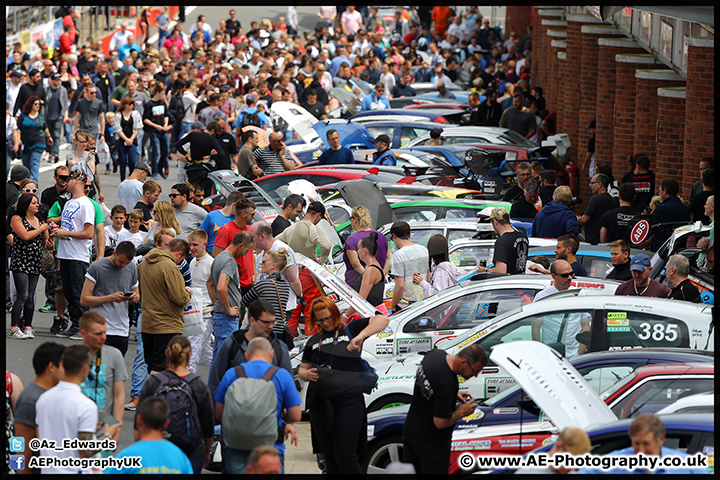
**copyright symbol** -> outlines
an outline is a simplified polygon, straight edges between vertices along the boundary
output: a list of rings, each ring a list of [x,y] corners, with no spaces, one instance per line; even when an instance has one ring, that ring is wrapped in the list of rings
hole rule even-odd
[[[462,468],[467,469],[473,466],[475,462],[474,458],[472,454],[464,454],[459,457],[459,463],[461,467]]]
[[[39,450],[40,447],[40,443],[39,439],[33,439],[29,441],[30,450],[33,451]]]

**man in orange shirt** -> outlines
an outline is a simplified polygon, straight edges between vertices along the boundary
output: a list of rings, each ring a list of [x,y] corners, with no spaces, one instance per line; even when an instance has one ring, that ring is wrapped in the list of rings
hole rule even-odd
[[[440,33],[444,36],[448,23],[450,15],[452,11],[449,7],[445,6],[435,6],[432,12],[431,19],[435,22],[434,31],[434,35]]]

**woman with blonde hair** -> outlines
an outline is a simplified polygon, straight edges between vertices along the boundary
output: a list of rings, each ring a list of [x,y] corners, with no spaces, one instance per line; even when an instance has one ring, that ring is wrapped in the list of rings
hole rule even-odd
[[[169,229],[173,231],[176,236],[181,234],[181,229],[172,206],[169,202],[163,201],[159,201],[154,204],[154,218],[157,223],[148,230],[147,238],[145,243],[154,244],[154,234],[156,230]]]
[[[309,383],[306,403],[310,411],[312,432],[325,456],[328,474],[362,474],[357,454],[358,450],[362,451],[367,438],[367,418],[363,392],[362,364],[360,355],[363,340],[385,329],[389,322],[388,316],[380,315],[351,321],[346,326],[336,304],[326,296],[314,300],[311,306],[308,331],[318,326],[320,331],[309,339],[304,350],[298,376]]]
[[[360,277],[365,272],[365,265],[358,256],[358,246],[361,239],[369,236],[371,232],[376,232],[378,236],[376,257],[385,275],[389,271],[392,254],[388,247],[388,241],[386,237],[378,232],[370,228],[372,219],[367,208],[363,206],[358,206],[352,209],[350,220],[352,229],[356,232],[348,237],[344,246],[343,261],[346,265],[345,278],[345,282],[351,286],[355,285]]]
[[[254,283],[243,296],[241,302],[246,309],[253,300],[260,298],[270,303],[273,307],[276,315],[276,319],[272,329],[276,338],[284,340],[291,351],[294,347],[291,334],[285,319],[285,313],[290,291],[289,283],[281,273],[287,265],[288,252],[283,247],[276,251],[272,250],[265,253],[261,262],[261,273],[268,275],[261,280]]]
[[[208,386],[199,375],[189,371],[187,367],[192,353],[190,341],[182,335],[175,335],[169,342],[165,350],[166,360],[165,365],[166,369],[147,378],[139,396],[138,405],[147,397],[154,396],[164,396],[164,392],[181,387],[182,391],[186,391],[189,385],[195,407],[192,418],[185,419],[182,412],[173,411],[171,404],[170,421],[167,430],[170,435],[169,440],[185,452],[193,467],[193,471],[197,475],[209,464],[214,432],[214,425],[213,404]],[[135,441],[139,441],[139,433],[135,424],[134,437]],[[170,391],[165,398],[172,396],[174,392]],[[184,434],[180,435],[181,430]]]

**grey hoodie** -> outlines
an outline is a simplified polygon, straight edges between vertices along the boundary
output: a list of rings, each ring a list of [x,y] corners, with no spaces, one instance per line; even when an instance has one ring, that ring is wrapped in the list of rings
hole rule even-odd
[[[434,268],[431,276],[429,282],[424,280],[419,283],[423,290],[425,297],[431,296],[439,291],[450,287],[458,283],[459,273],[455,264],[449,261],[446,261],[441,263]]]

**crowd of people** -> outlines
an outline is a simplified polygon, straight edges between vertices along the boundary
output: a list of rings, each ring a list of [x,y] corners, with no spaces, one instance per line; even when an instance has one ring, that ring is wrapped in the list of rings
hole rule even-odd
[[[295,6],[277,21],[250,21],[245,31],[234,10],[213,29],[201,14],[185,33],[182,20],[172,25],[163,6],[158,17],[158,45],[150,44],[147,26],[135,37],[123,22],[110,41],[110,55],[105,55],[98,40],[79,45],[74,28],[77,10],[68,10],[59,49],[44,45],[33,59],[16,44],[7,48],[6,161],[7,284],[6,311],[11,313],[10,340],[34,340],[35,296],[40,277],[45,277],[45,312],[56,312],[48,332],[83,344],[66,347],[50,341],[36,347],[32,363],[37,377],[23,390],[22,381],[8,373],[6,384],[16,435],[30,438],[118,439],[125,410],[135,411],[134,444],[114,456],[143,456],[142,474],[165,470],[196,474],[209,464],[215,424],[223,425],[223,467],[227,473],[282,473],[286,440],[296,445],[301,406],[288,356],[303,319],[307,342],[297,376],[307,382],[314,451],[324,455],[327,473],[361,473],[359,461],[367,433],[363,399],[365,368],[359,354],[363,340],[387,327],[389,315],[458,282],[458,270],[449,258],[447,238],[434,234],[425,246],[413,243],[408,222],[396,221],[389,232],[396,250],[374,229],[368,208],[356,206],[349,217],[353,231],[344,245],[345,281],[379,310],[377,316],[362,318],[352,309],[343,312],[326,296],[297,254],[323,264],[332,248],[317,224],[326,214],[324,205],[290,194],[272,225],[258,218],[254,202],[232,191],[221,208],[208,212],[202,201],[212,189],[208,171],[234,168],[250,179],[295,168],[285,142],[294,138],[292,129],[269,108],[276,100],[297,103],[321,120],[338,104],[329,89],[344,85],[359,94],[356,78],[374,88],[361,99],[361,109],[389,108],[388,98],[416,95],[410,83],[431,81],[441,97],[454,98],[449,83],[470,91],[468,124],[507,127],[536,142],[555,133],[554,112],[547,112],[541,86],[530,87],[532,33],[501,32],[472,7],[461,13],[447,7],[397,8],[390,23],[379,16],[377,7],[319,7],[315,32],[300,33]],[[574,276],[587,274],[575,256],[581,242],[608,243],[614,267],[606,277],[624,281],[616,294],[665,297],[697,302],[701,296],[690,280],[687,257],[672,255],[665,268],[672,290],[650,278],[650,259],[644,254],[630,256],[631,225],[644,214],[661,224],[696,221],[714,225],[714,159],[704,159],[688,206],[678,198],[678,181],[664,178],[655,199],[655,178],[646,155],[637,155],[619,184],[607,164],[589,163],[592,196],[581,216],[569,209],[574,195],[567,186],[556,187],[555,172],[527,162],[517,165],[517,184],[505,196],[513,208],[494,208],[490,220],[497,237],[492,265],[477,270],[511,274],[531,272],[552,275],[555,284],[537,298],[568,288]],[[421,367],[427,383],[417,385],[405,432],[406,458],[420,473],[446,473],[452,425],[475,407],[469,398],[456,408],[457,375],[473,378],[489,361],[481,347],[466,349],[448,360],[441,350],[427,355]],[[557,239],[556,262],[543,266],[527,261],[528,239],[509,221],[534,217],[533,236]],[[320,164],[349,163],[353,158],[332,129]],[[375,163],[394,164],[389,136],[378,136]],[[172,160],[177,160],[177,180],[163,202],[157,177],[168,178]],[[100,206],[119,172],[118,201],[107,217]],[[704,250],[701,267],[714,269],[713,234],[696,245]],[[54,166],[54,184],[40,190],[39,175],[42,161]],[[67,450],[62,455],[78,459],[112,455],[113,451]],[[244,416],[248,410],[268,420],[269,428],[251,430]],[[656,251],[672,232],[659,229],[645,246]],[[391,272],[395,283],[389,311],[384,304],[385,277]],[[41,473],[77,473],[77,467],[48,467]],[[269,131],[268,145],[259,146],[259,134],[248,125]],[[201,361],[210,368],[207,380],[197,374]],[[132,371],[127,373],[123,357],[134,354]],[[131,349],[131,327],[137,330],[137,348]],[[129,467],[116,473],[142,473]],[[430,136],[442,143],[441,131]]]

